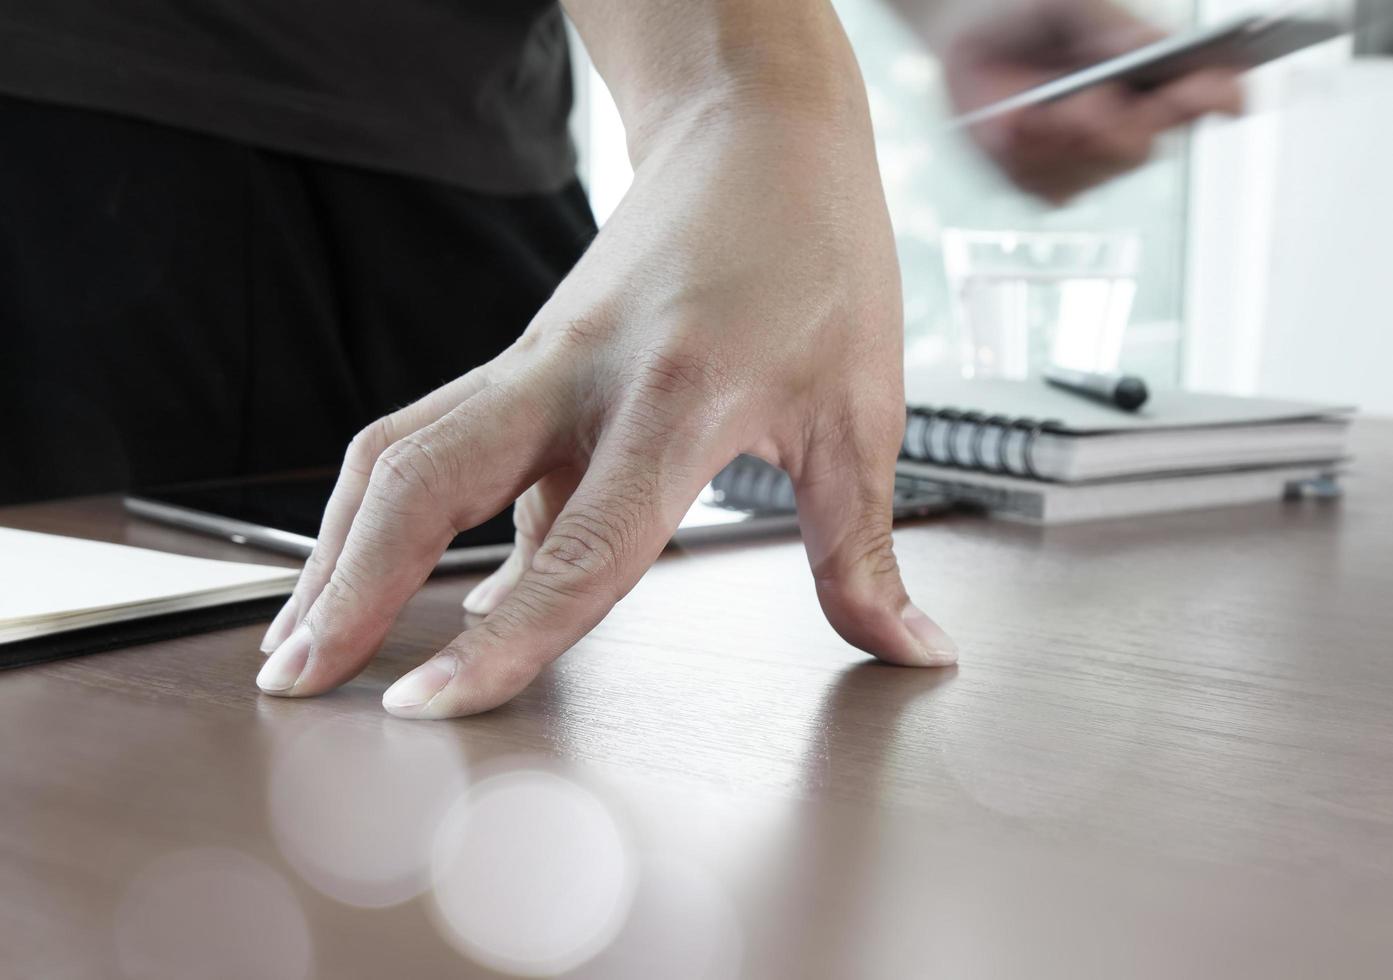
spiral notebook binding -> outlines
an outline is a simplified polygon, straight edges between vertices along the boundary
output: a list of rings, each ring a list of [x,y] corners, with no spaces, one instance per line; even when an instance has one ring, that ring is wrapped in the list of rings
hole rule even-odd
[[[992,415],[946,407],[913,406],[908,408],[904,440],[901,454],[903,458],[969,470],[977,470],[1042,480],[1035,461],[1035,446],[1042,433],[1059,430],[1063,425],[1056,420]],[[993,453],[987,450],[987,436],[996,433]],[[1012,462],[1013,446],[1016,465]]]
[[[758,513],[779,513],[792,512],[795,508],[794,492],[791,480],[784,471],[754,457],[742,455],[722,470],[710,483],[721,506]]]

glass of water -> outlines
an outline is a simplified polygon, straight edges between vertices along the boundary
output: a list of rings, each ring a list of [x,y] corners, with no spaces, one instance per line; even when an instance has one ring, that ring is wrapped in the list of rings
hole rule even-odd
[[[1050,363],[1090,371],[1116,371],[1135,294],[1140,242],[1135,233],[1062,233],[945,229],[943,236],[945,267],[952,298],[959,364],[964,377],[1022,378],[1037,375]]]

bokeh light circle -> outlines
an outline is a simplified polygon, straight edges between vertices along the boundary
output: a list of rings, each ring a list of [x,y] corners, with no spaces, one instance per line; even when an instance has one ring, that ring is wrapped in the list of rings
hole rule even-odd
[[[477,963],[514,976],[553,976],[574,969],[607,947],[624,924],[633,901],[637,867],[630,844],[607,805],[594,793],[555,773],[533,768],[503,773],[481,781],[453,807],[439,827],[433,859],[433,897],[439,928],[453,945]]]
[[[270,767],[268,804],[273,835],[284,856],[300,876],[319,891],[351,906],[375,908],[398,904],[419,895],[429,886],[431,850],[437,826],[466,785],[466,768],[453,731],[443,726],[430,726],[385,719],[366,726],[359,721],[335,720],[302,731],[275,750]]]
[[[194,980],[198,978],[256,977],[260,980],[304,980],[311,974],[313,951],[306,917],[290,886],[277,871],[249,855],[228,848],[199,848],[169,853],[154,860],[131,880],[115,909],[114,926],[117,963],[122,975],[133,980]]]

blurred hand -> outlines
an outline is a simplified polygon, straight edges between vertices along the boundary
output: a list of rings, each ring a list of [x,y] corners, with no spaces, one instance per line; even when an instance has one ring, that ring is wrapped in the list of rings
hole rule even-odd
[[[957,659],[952,642],[908,599],[891,546],[892,477],[903,430],[902,307],[897,262],[859,77],[833,98],[727,92],[658,135],[649,129],[632,190],[582,260],[515,345],[493,361],[367,428],[350,447],[315,549],[290,602],[266,638],[276,648],[257,681],[274,695],[311,696],[340,685],[363,669],[455,533],[490,517],[519,496],[516,550],[505,566],[467,601],[484,619],[386,692],[384,706],[407,717],[446,717],[482,711],[507,701],[601,620],[655,560],[705,483],[739,452],[750,452],[786,469],[794,479],[802,529],[819,599],[829,621],[846,640],[892,664],[941,666]]]
[[[1210,113],[1237,115],[1243,110],[1242,92],[1235,71],[1214,69],[1195,72],[1157,90],[1142,93],[1120,82],[1102,85],[1051,103],[1026,108],[975,125],[970,132],[977,143],[1014,183],[1026,191],[1058,205],[1149,160],[1158,135]],[[1165,35],[1109,0],[1026,0],[1006,13],[998,13],[958,36],[944,55],[949,94],[958,113],[974,110],[1068,73],[1156,41]]]

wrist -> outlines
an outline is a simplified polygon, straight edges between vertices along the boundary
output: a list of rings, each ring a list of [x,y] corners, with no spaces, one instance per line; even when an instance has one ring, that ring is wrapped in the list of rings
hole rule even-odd
[[[831,7],[803,4],[804,13],[782,23],[771,23],[762,10],[742,11],[738,23],[723,23],[708,41],[686,48],[666,62],[659,59],[622,73],[611,84],[624,122],[632,165],[637,169],[660,148],[734,127],[761,126],[832,129],[847,134],[869,133],[870,125],[864,83],[849,43]]]

